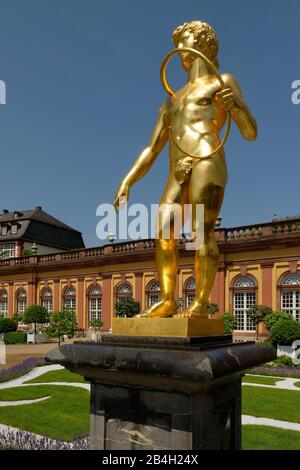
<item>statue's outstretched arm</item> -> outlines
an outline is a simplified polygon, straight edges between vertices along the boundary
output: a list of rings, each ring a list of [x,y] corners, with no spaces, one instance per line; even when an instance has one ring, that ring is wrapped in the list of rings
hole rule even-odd
[[[158,155],[168,140],[168,131],[166,123],[166,114],[167,106],[165,102],[160,109],[156,124],[150,140],[149,144],[138,156],[132,167],[119,186],[114,202],[114,206],[117,211],[122,204],[120,198],[124,197],[128,198],[130,187],[148,172]]]
[[[231,112],[232,117],[239,129],[243,137],[247,140],[255,140],[257,136],[257,127],[256,122],[249,109],[244,99],[238,83],[234,76],[226,73],[221,76],[228,87],[217,93],[217,97],[220,99],[221,103],[226,110]]]

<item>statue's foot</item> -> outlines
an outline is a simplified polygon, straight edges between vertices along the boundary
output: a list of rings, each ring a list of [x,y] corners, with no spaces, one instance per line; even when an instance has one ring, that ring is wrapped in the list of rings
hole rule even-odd
[[[176,305],[174,301],[168,300],[162,300],[154,304],[144,311],[143,313],[136,315],[136,317],[151,318],[163,318],[172,317],[172,316],[176,311]]]
[[[207,302],[197,301],[199,300],[194,300],[188,309],[184,310],[181,312],[174,315],[173,316],[173,317],[178,318],[193,318],[204,319],[208,319],[207,306]]]

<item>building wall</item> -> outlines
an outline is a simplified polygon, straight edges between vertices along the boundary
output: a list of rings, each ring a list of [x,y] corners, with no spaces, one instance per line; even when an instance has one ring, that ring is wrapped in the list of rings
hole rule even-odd
[[[118,287],[125,282],[131,286],[133,296],[140,304],[142,310],[148,306],[148,291],[150,283],[158,279],[154,259],[154,241],[142,241],[110,245],[82,250],[74,250],[66,253],[46,254],[22,259],[0,260],[0,292],[5,289],[8,293],[8,314],[11,318],[16,311],[17,305],[16,297],[19,289],[24,288],[27,294],[27,305],[41,302],[41,293],[45,287],[51,287],[53,295],[53,311],[61,310],[63,303],[63,293],[66,288],[72,286],[76,289],[76,314],[80,328],[89,328],[89,301],[88,294],[91,287],[97,284],[102,288],[102,317],[106,331],[110,328]],[[238,276],[249,275],[256,281],[256,302],[270,307],[274,310],[280,310],[280,279],[286,273],[294,273],[300,270],[300,220],[298,229],[293,232],[289,230],[274,232],[275,223],[264,227],[261,238],[254,235],[245,235],[228,240],[227,231],[216,232],[220,250],[220,258],[219,267],[209,301],[219,305],[219,313],[233,310],[233,285]],[[177,276],[175,298],[185,298],[185,285],[193,275],[194,258],[192,252],[179,248],[180,258],[180,268]],[[265,332],[261,326],[261,333]]]

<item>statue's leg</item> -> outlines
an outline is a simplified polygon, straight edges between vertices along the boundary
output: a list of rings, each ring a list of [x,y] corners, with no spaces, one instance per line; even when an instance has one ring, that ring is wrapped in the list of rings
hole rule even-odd
[[[176,234],[176,229],[178,230],[178,226],[176,227],[175,216],[180,223],[180,230],[182,226],[182,208],[184,196],[188,189],[187,185],[180,185],[175,178],[170,177],[167,184],[160,203],[160,209],[157,222],[156,257],[156,263],[161,291],[161,300],[152,305],[139,315],[143,317],[170,317],[176,313],[175,293],[176,281],[176,277],[178,270],[178,258]],[[180,214],[177,210],[180,209]]]
[[[192,177],[190,183],[190,199],[192,206],[192,226],[193,232],[196,232],[197,224],[196,213],[196,204],[204,204],[204,238],[202,247],[195,250],[195,277],[196,283],[195,296],[194,300],[187,310],[178,315],[182,317],[199,317],[208,318],[207,307],[209,298],[217,271],[219,260],[219,252],[215,237],[215,225],[223,200],[227,177],[225,162],[221,156],[217,156],[209,162],[205,161],[200,162],[194,167]]]

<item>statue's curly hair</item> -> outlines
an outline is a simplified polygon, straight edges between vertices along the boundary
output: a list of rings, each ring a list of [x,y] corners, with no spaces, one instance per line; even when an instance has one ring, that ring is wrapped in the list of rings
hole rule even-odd
[[[193,33],[196,41],[196,46],[201,47],[204,43],[207,47],[208,53],[208,57],[214,64],[217,68],[219,66],[217,58],[218,48],[218,40],[215,32],[213,28],[208,24],[199,20],[194,20],[190,22],[186,22],[175,29],[172,36],[173,41],[176,47],[177,47],[181,39],[183,34],[187,31]]]

